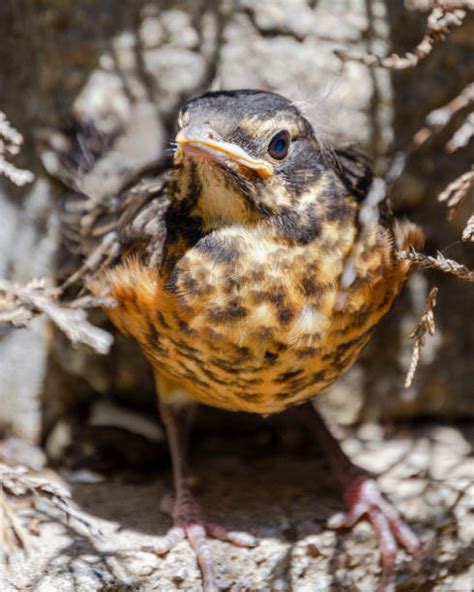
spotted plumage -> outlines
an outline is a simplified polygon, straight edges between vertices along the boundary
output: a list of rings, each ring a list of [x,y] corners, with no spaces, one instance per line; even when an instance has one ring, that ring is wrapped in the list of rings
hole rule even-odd
[[[337,308],[341,274],[358,236],[357,216],[363,192],[371,178],[367,165],[353,153],[321,148],[309,124],[291,103],[273,93],[211,93],[186,104],[180,116],[181,125],[208,125],[229,144],[238,142],[253,157],[262,158],[272,135],[282,127],[291,132],[293,153],[284,164],[268,158],[275,172],[268,178],[219,163],[201,154],[179,154],[166,184],[158,182],[159,192],[149,200],[145,196],[157,186],[148,180],[132,190],[146,205],[127,206],[118,218],[118,235],[125,253],[115,264],[98,273],[91,284],[97,292],[109,291],[119,306],[106,311],[116,326],[139,342],[156,371],[185,386],[191,397],[202,403],[226,409],[269,414],[314,397],[352,365],[380,319],[387,312],[408,275],[409,265],[393,257],[397,240],[402,248],[420,239],[418,231],[407,222],[390,227],[378,224],[363,238],[356,263],[356,278],[349,290],[343,310]],[[146,234],[147,220],[153,221],[152,234]],[[154,241],[151,255],[149,245],[157,234],[161,241]],[[251,398],[245,390],[251,385],[255,393]]]
[[[247,90],[209,93],[187,102],[180,112],[174,160],[142,173],[139,183],[129,183],[117,195],[107,196],[90,208],[92,196],[83,195],[65,203],[65,237],[90,269],[87,283],[92,292],[111,294],[117,305],[105,311],[118,328],[138,342],[155,370],[161,403],[172,407],[193,401],[228,410],[270,414],[307,401],[325,389],[353,364],[378,323],[387,312],[410,274],[410,263],[395,258],[395,249],[421,245],[422,233],[414,224],[392,221],[385,204],[381,204],[379,220],[361,234],[358,215],[373,178],[366,159],[353,150],[322,145],[309,122],[290,101],[274,93]],[[341,300],[341,278],[350,257],[355,273]],[[87,138],[70,145],[69,153],[87,145]],[[59,171],[68,154],[58,154]]]

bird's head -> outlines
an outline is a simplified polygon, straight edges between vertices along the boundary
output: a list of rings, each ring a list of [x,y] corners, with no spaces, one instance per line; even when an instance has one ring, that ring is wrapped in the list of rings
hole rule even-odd
[[[253,90],[210,92],[186,102],[179,115],[179,130],[176,136],[175,164],[178,177],[179,195],[188,203],[195,202],[206,225],[216,227],[228,224],[246,224],[305,208],[317,198],[318,186],[321,190],[330,183],[326,177],[328,169],[319,143],[311,125],[292,102],[275,93]]]

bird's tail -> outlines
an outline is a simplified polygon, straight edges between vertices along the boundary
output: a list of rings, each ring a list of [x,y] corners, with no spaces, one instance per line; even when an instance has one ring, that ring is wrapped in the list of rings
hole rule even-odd
[[[418,251],[423,248],[425,241],[425,235],[421,227],[414,223],[405,219],[403,220],[395,220],[393,227],[393,232],[395,243],[395,247],[397,251],[403,251],[412,248]],[[404,260],[400,262],[402,273],[408,277],[414,269],[413,265],[409,260]]]
[[[425,241],[425,236],[423,231],[420,226],[407,220],[396,220],[394,226],[394,232],[396,247],[400,250],[405,250],[412,247],[416,250],[419,250],[423,248]]]

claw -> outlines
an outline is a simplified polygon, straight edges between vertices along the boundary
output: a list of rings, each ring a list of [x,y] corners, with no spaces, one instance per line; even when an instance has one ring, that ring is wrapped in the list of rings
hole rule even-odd
[[[153,548],[153,552],[159,555],[166,554],[180,542],[186,538],[186,532],[184,528],[180,527],[172,527],[159,543]]]
[[[187,492],[174,502],[172,512],[174,525],[155,547],[144,547],[142,551],[163,555],[168,552],[184,539],[188,539],[195,554],[202,573],[205,592],[217,592],[219,588],[216,581],[211,550],[208,543],[207,535],[220,540],[242,547],[253,547],[256,543],[256,539],[248,533],[233,531],[228,531],[223,527],[214,523],[207,523],[204,518],[200,507],[190,494]]]
[[[251,535],[245,532],[229,531],[219,525],[212,523],[206,523],[206,529],[208,534],[214,538],[231,543],[237,546],[244,547],[255,547],[259,542]]]
[[[375,532],[381,549],[383,569],[379,592],[390,592],[395,590],[395,566],[398,547],[397,542],[411,554],[417,556],[421,554],[422,546],[415,534],[402,519],[395,508],[383,498],[375,481],[363,475],[351,482],[345,493],[345,502],[348,509],[346,512],[335,514],[328,520],[328,526],[333,529],[344,528],[352,528],[360,519],[365,518],[370,522]]]

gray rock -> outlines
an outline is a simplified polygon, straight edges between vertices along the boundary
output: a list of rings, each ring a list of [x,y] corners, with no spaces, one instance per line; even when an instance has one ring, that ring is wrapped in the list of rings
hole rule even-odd
[[[334,532],[325,527],[327,519],[341,508],[340,494],[331,486],[327,487],[327,466],[318,460],[274,455],[252,459],[253,448],[241,449],[247,456],[232,464],[232,471],[223,471],[227,458],[223,453],[199,455],[195,467],[201,478],[198,496],[209,518],[230,528],[250,532],[259,538],[260,544],[252,549],[239,548],[211,539],[210,544],[215,560],[218,584],[224,589],[233,592],[261,590],[284,591],[375,590],[380,574],[378,545],[370,528],[362,522],[351,532]],[[9,592],[23,587],[44,592],[52,590],[77,590],[94,592],[106,589],[144,591],[159,590],[196,592],[202,590],[200,573],[188,542],[182,542],[164,558],[139,550],[145,546],[153,546],[170,526],[170,519],[159,512],[159,500],[165,491],[164,478],[161,474],[153,483],[136,480],[132,483],[118,476],[99,483],[74,482],[64,486],[70,489],[74,500],[94,526],[103,532],[103,539],[91,538],[73,519],[66,525],[61,516],[42,506],[44,521],[40,523],[40,538],[32,541],[36,549],[27,560],[19,551],[11,556],[9,572],[5,569],[2,589]],[[369,470],[385,469],[380,485],[404,514],[424,543],[427,552],[421,562],[412,561],[402,552],[397,563],[397,590],[413,590],[429,581],[435,591],[452,590],[467,592],[472,589],[472,538],[474,534],[474,519],[470,510],[474,493],[472,482],[473,462],[471,457],[473,426],[466,424],[463,429],[428,425],[415,431],[404,430],[385,440],[383,431],[370,426],[348,436],[363,442],[363,447],[352,457]],[[20,516],[26,525],[32,516],[31,509]],[[392,453],[382,462],[387,445]]]

